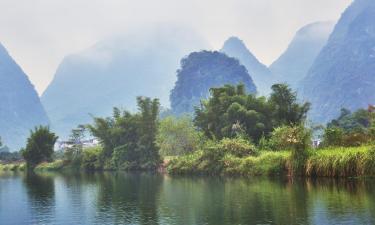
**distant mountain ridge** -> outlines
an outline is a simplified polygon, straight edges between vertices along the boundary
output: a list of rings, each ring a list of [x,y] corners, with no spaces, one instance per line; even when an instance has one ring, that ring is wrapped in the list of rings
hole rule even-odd
[[[273,74],[277,75],[277,80],[280,82],[287,82],[293,89],[297,89],[300,82],[307,74],[315,59],[326,43],[334,27],[335,22],[330,22],[316,22],[307,25],[298,30],[285,52],[274,62],[269,67]]]
[[[131,110],[136,110],[136,96],[158,97],[163,107],[169,107],[169,93],[173,86],[176,79],[175,72],[178,67],[180,59],[193,51],[209,48],[205,40],[191,30],[166,26],[162,26],[152,29],[143,29],[134,31],[99,42],[94,46],[82,52],[73,55],[67,56],[59,66],[53,80],[41,97],[42,101],[51,120],[53,130],[66,137],[72,128],[80,124],[88,123],[92,121],[91,115],[98,116],[109,116],[114,106],[121,107]]]
[[[237,37],[231,37],[226,40],[221,50],[220,51],[226,54],[231,57],[238,59],[242,65],[246,67],[254,82],[258,90],[258,94],[263,95],[269,94],[271,90],[270,88],[275,81],[275,78],[271,71],[254,56],[246,46],[242,40]]]
[[[353,110],[360,108],[367,108],[368,104],[375,104],[375,5],[375,1],[371,0],[355,0],[342,15],[327,43],[317,57],[307,75],[303,80],[301,84],[302,97],[312,103],[312,109],[310,113],[310,118],[314,121],[321,122],[325,122],[337,116],[343,107]]]
[[[220,87],[229,84],[236,85],[243,82],[248,93],[256,93],[256,88],[251,77],[245,67],[239,63],[237,59],[230,57],[223,53],[216,51],[202,51],[200,52],[193,52],[181,60],[181,66],[177,73],[177,80],[175,86],[171,92],[170,99],[172,112],[177,115],[194,112],[194,107],[199,105],[201,100],[209,98],[209,89],[213,87]]]
[[[7,145],[12,151],[19,150],[20,148],[25,146],[26,140],[30,130],[39,125],[47,125],[49,121],[38,95],[34,87],[29,80],[27,76],[12,58],[4,47],[0,42],[0,135],[2,138],[3,144]]]

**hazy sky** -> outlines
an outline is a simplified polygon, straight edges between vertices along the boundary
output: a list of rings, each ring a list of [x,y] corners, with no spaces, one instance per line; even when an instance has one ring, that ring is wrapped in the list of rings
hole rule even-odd
[[[65,55],[76,52],[89,47],[97,41],[107,37],[114,33],[122,32],[135,26],[149,25],[153,23],[167,23],[182,24],[191,27],[204,37],[215,48],[220,48],[225,39],[234,35],[244,40],[248,47],[264,64],[271,64],[287,46],[295,33],[301,26],[312,22],[328,20],[337,20],[352,0],[183,0],[42,0],[0,0],[0,41],[29,76],[40,95],[52,79],[57,67]]]

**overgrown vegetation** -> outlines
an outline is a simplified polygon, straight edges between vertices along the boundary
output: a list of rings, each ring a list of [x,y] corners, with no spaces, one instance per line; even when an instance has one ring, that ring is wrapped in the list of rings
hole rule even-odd
[[[335,119],[328,123],[324,133],[323,139],[324,139],[323,146],[344,146],[348,147],[355,146],[368,145],[374,142],[375,138],[375,114],[374,109],[371,105],[367,110],[363,109],[360,109],[353,113],[346,109],[342,109],[339,117]]]
[[[295,93],[286,84],[277,84],[272,86],[272,92],[269,98],[255,96],[246,94],[243,85],[233,86],[227,85],[222,88],[211,88],[211,96],[207,101],[203,101],[201,107],[196,109],[195,123],[198,129],[203,131],[207,138],[211,139],[198,151],[171,160],[168,165],[168,171],[173,174],[197,173],[202,174],[240,174],[249,175],[272,174],[281,174],[287,171],[294,175],[302,175],[307,160],[311,139],[311,131],[304,126],[306,115],[310,106],[309,103],[299,104]]]
[[[159,126],[158,133],[156,139],[157,146],[160,148],[160,152],[162,156],[176,156],[191,153],[197,150],[204,141],[203,133],[198,132],[193,123],[192,118],[185,116],[178,118],[170,116],[162,119]]]
[[[248,138],[256,143],[258,143],[262,136],[268,137],[275,127],[286,125],[300,124],[304,122],[308,110],[310,106],[308,103],[298,104],[296,95],[286,84],[277,84],[272,86],[272,92],[270,98],[260,97],[250,94],[246,94],[245,89],[243,85],[234,86],[228,85],[218,88],[211,88],[211,96],[208,100],[202,101],[202,106],[196,109],[196,113],[195,122],[196,126],[204,132],[206,136],[212,139],[221,139],[225,137],[234,137],[240,133],[242,133]]]
[[[312,148],[312,129],[306,127],[305,123],[306,115],[310,106],[309,103],[299,104],[295,93],[290,90],[286,85],[278,84],[272,87],[272,93],[269,98],[246,95],[242,86],[233,87],[228,85],[224,87],[211,89],[211,96],[207,101],[203,101],[201,107],[196,109],[195,123],[198,129],[203,131],[206,136],[211,139],[205,146],[193,153],[172,159],[169,163],[167,169],[172,174],[208,174],[241,175],[269,175],[288,174],[294,176],[319,176],[336,177],[374,175],[375,167],[374,159],[375,147],[371,147],[374,139],[374,110],[362,110],[352,113],[347,110],[342,110],[341,116],[328,124],[323,133],[323,144],[317,149]],[[253,149],[245,154],[233,154],[246,148]],[[229,141],[233,144],[230,152],[224,143]],[[354,148],[348,148],[348,146],[362,146]],[[244,141],[248,144],[241,145]],[[254,145],[249,141],[254,141]]]
[[[60,170],[64,169],[101,170],[154,170],[163,165],[170,174],[241,175],[245,176],[266,175],[316,176],[331,177],[366,176],[375,175],[375,147],[373,143],[375,136],[375,113],[372,107],[367,110],[362,109],[353,113],[344,109],[339,117],[328,124],[323,130],[323,143],[317,148],[312,148],[312,129],[306,126],[306,115],[310,107],[309,103],[298,104],[296,94],[285,84],[272,85],[272,92],[269,98],[247,95],[243,85],[234,86],[228,85],[210,90],[211,96],[198,107],[193,118],[187,116],[175,117],[169,116],[159,121],[159,103],[157,99],[137,97],[139,112],[133,113],[114,108],[112,117],[103,118],[95,117],[93,123],[73,129],[69,141],[71,145],[62,152],[53,153],[52,149],[57,137],[46,127],[39,127],[31,132],[27,145],[22,154],[28,166],[37,170]],[[82,143],[87,131],[99,140],[100,146],[84,148]],[[20,161],[0,166],[1,170],[16,170],[25,168],[25,164]]]

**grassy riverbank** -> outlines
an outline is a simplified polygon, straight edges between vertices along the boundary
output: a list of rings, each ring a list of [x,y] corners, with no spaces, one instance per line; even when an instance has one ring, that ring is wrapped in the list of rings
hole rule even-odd
[[[16,163],[0,163],[0,171],[24,171],[26,167],[26,164],[24,163],[14,162]]]
[[[261,151],[253,156],[239,157],[230,153],[218,154],[212,150],[200,150],[188,155],[173,157],[166,157],[164,166],[168,174],[173,175],[213,175],[236,176],[286,176],[291,174],[291,168],[292,160],[290,151]],[[347,177],[370,176],[375,176],[375,148],[372,146],[362,146],[360,147],[335,147],[313,150],[308,150],[308,157],[304,164],[302,175],[310,177]],[[56,160],[52,162],[44,162],[35,167],[35,171],[85,170],[85,168],[74,168],[68,163],[61,160]],[[0,164],[0,171],[21,171],[25,170],[25,163],[11,163],[7,164]]]
[[[219,158],[208,158],[206,153],[199,151],[192,154],[172,159],[167,166],[168,173],[173,174],[193,174],[226,175],[256,176],[259,175],[286,175],[291,174],[291,169],[292,161],[290,151],[262,151],[257,156],[237,157],[230,154],[225,154]],[[304,164],[302,174],[303,176],[316,177],[344,177],[371,176],[375,176],[375,151],[373,147],[369,146],[356,147],[346,148],[342,147],[311,150],[308,153],[308,157]]]

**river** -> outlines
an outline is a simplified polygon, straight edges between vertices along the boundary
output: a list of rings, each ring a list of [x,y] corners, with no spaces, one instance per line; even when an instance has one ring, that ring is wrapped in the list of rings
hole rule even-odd
[[[320,179],[256,178],[171,177],[166,175],[146,173],[119,173],[67,174],[51,173],[33,174],[2,172],[0,176],[0,225],[47,224],[73,224],[101,224],[153,224],[199,225],[208,224],[216,225],[253,224],[375,224],[375,180],[369,179],[345,179],[341,180],[327,179]]]

